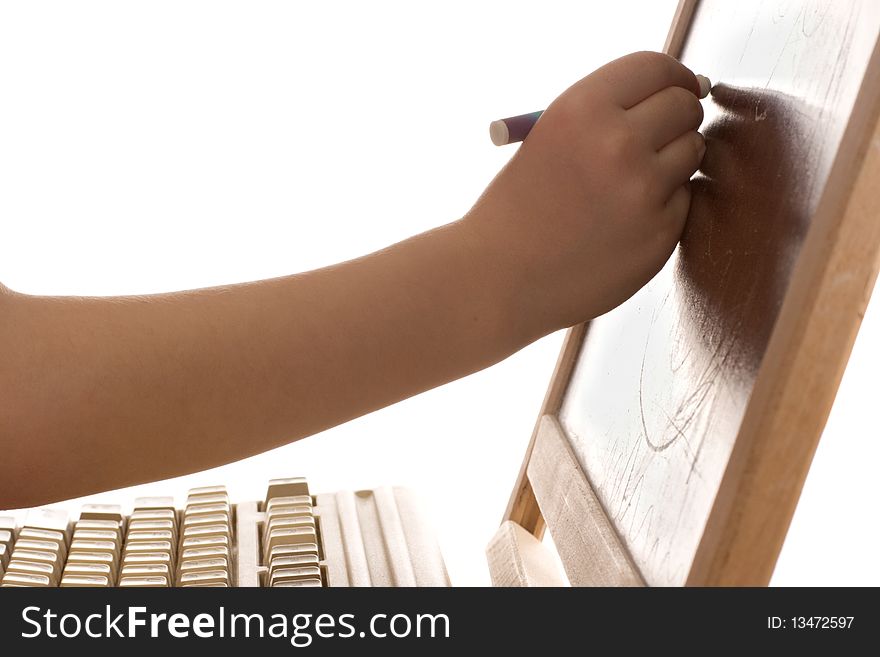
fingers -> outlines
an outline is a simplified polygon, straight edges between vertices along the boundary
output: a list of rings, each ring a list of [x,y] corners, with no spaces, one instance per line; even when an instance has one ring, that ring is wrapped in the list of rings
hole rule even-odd
[[[664,195],[669,194],[688,181],[699,168],[706,149],[704,137],[697,132],[691,131],[682,135],[663,148],[657,155],[658,166],[659,188],[663,191]]]
[[[639,134],[644,136],[653,150],[659,150],[683,134],[697,129],[702,122],[704,114],[700,101],[690,92],[680,87],[671,86],[657,92],[630,108],[627,112],[630,123]]]
[[[692,93],[695,97],[699,95],[700,87],[695,75],[692,71],[670,56],[652,52],[638,52],[617,59],[602,67],[595,72],[599,79],[604,81],[613,100],[624,109],[628,109],[664,88],[672,86],[680,87]]]

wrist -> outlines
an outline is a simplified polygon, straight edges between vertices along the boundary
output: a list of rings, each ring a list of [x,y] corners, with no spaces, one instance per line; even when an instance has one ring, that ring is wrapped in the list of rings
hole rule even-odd
[[[514,249],[495,238],[490,217],[482,216],[486,208],[476,207],[454,224],[462,250],[473,265],[476,279],[485,291],[488,305],[492,306],[499,328],[499,337],[508,347],[508,352],[512,353],[550,332],[543,330],[541,313],[534,312],[536,306],[530,300],[534,292],[533,278],[517,259]]]

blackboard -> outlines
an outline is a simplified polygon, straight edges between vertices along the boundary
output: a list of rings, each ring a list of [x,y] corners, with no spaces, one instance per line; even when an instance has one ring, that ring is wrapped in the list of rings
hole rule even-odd
[[[621,306],[570,333],[506,517],[539,535],[545,518],[558,545],[559,549],[572,581],[666,585],[736,583],[765,584],[769,579],[876,275],[879,215],[872,188],[880,182],[876,138],[880,4],[872,0],[702,0],[682,2],[666,48],[693,70],[709,76],[715,85],[704,105],[707,153],[693,184],[694,196],[684,236],[668,264],[650,283]],[[583,547],[596,541],[594,521],[579,517],[567,491],[528,478],[560,477],[558,458],[529,470],[537,437],[551,425],[562,438],[597,502],[633,572],[619,581],[603,579],[602,550]]]

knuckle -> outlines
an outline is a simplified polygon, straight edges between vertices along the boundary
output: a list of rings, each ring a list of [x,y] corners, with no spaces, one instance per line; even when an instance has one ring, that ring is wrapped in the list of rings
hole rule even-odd
[[[603,152],[607,160],[614,162],[620,162],[627,159],[628,141],[626,134],[619,131],[612,131],[605,136],[603,142]]]
[[[581,132],[584,126],[584,117],[590,113],[589,103],[585,101],[583,94],[570,91],[555,100],[544,114],[553,117],[553,123],[556,127],[556,132],[568,139],[573,139],[575,134]]]
[[[672,57],[663,53],[647,50],[643,50],[632,53],[629,57],[636,63],[643,66],[650,67],[656,70],[663,70],[668,67],[671,63],[675,61]]]
[[[681,64],[674,58],[664,53],[649,51],[642,51],[634,53],[638,65],[644,67],[651,76],[660,79],[668,78]]]
[[[670,100],[671,110],[678,114],[682,114],[688,117],[690,123],[696,127],[703,121],[703,109],[702,105],[693,93],[681,87],[676,86],[669,88],[668,92]]]
[[[621,165],[627,165],[634,164],[637,145],[635,136],[633,132],[629,127],[623,126],[618,126],[606,131],[602,139],[602,145],[601,147],[603,155],[608,161]]]
[[[634,175],[631,179],[628,192],[628,196],[637,207],[646,208],[652,205],[659,198],[661,186],[656,176],[648,175],[646,172],[639,175]]]

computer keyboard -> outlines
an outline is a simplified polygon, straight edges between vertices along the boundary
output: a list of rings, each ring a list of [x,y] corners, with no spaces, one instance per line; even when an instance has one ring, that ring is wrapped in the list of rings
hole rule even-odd
[[[0,587],[235,587],[410,586],[449,586],[449,581],[439,548],[407,489],[394,488],[312,495],[304,477],[270,480],[265,500],[231,503],[225,486],[191,488],[182,508],[176,508],[174,497],[143,497],[135,499],[129,514],[116,504],[84,504],[75,520],[66,510],[34,509],[28,511],[20,527],[13,516],[0,518]]]

